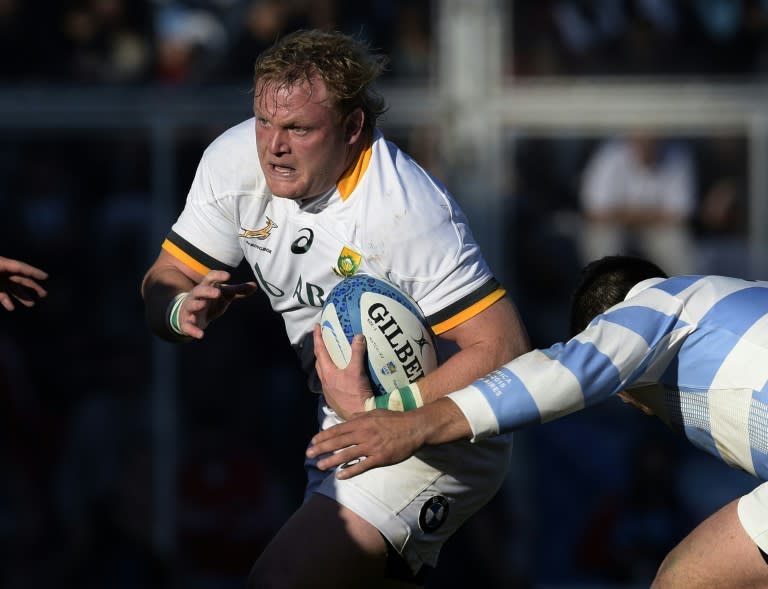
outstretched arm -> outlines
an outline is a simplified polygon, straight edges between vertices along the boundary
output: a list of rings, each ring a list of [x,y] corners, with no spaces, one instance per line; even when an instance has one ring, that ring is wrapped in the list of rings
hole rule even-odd
[[[228,272],[221,270],[212,270],[203,276],[162,249],[157,259],[147,272],[142,283],[141,293],[145,303],[147,320],[151,330],[160,337],[169,341],[184,341],[190,338],[202,339],[209,323],[223,314],[233,300],[252,295],[258,288],[255,282],[250,282],[232,285],[226,283],[231,277]]]
[[[320,432],[313,437],[307,456],[311,458],[340,450],[318,461],[318,467],[322,470],[330,469],[360,457],[366,459],[338,471],[337,478],[346,479],[373,468],[398,463],[410,457],[422,446],[472,438],[472,430],[464,415],[450,398],[441,398],[418,409],[408,412],[377,410],[353,415],[348,421]]]
[[[6,310],[11,311],[15,310],[15,302],[19,303],[26,307],[32,307],[38,299],[47,296],[47,291],[37,282],[48,278],[48,274],[40,269],[21,261],[0,256],[0,303]]]

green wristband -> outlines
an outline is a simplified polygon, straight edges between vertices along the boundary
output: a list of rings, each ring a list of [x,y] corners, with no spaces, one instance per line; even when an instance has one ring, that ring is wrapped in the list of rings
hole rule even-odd
[[[385,409],[393,411],[410,411],[418,408],[422,406],[423,402],[418,385],[412,383],[411,385],[399,388],[386,394],[374,397],[365,403],[366,410],[379,409]]]
[[[180,309],[185,299],[189,296],[190,292],[184,292],[176,295],[172,300],[168,307],[168,322],[170,330],[177,335],[186,336],[186,333],[181,329],[180,322]]]
[[[418,408],[420,405],[417,401],[414,394],[412,390],[409,386],[398,388],[402,403],[403,411],[410,411]]]
[[[380,409],[389,409],[389,404],[392,394],[393,393],[386,393],[386,394],[374,397],[374,407]]]

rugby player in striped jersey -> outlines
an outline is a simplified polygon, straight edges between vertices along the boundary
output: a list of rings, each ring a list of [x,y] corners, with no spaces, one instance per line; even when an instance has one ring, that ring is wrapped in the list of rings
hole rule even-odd
[[[309,456],[339,451],[318,461],[321,468],[329,469],[363,456],[367,458],[337,472],[338,478],[349,478],[374,467],[398,462],[425,446],[463,438],[475,441],[561,417],[616,396],[658,417],[696,446],[733,467],[746,471],[762,481],[768,480],[768,282],[716,276],[668,276],[648,260],[626,256],[609,256],[586,265],[571,304],[571,340],[523,355],[464,388],[406,414],[382,410],[354,414],[348,422],[315,435]],[[768,482],[746,495],[728,504],[698,526],[663,560],[652,588],[768,587]],[[353,362],[344,372],[329,366],[323,347],[315,345],[327,401],[349,415],[364,404],[366,394],[359,370],[365,343],[356,340]]]

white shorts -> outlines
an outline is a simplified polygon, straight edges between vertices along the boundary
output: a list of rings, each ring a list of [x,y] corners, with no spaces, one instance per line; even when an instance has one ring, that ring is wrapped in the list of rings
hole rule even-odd
[[[737,507],[738,516],[742,525],[747,533],[764,553],[768,554],[768,482],[762,484],[752,491],[739,499]]]
[[[315,467],[316,460],[306,460],[305,465],[308,476],[306,498],[312,493],[320,493],[345,506],[375,526],[403,558],[415,575],[425,565],[435,567],[442,545],[467,519],[493,498],[504,480],[511,459],[512,439],[511,434],[491,438],[475,443],[464,441],[426,447],[414,456],[399,464],[374,469],[347,480],[336,480],[335,471],[321,471]],[[322,429],[341,422],[332,410],[323,407]]]

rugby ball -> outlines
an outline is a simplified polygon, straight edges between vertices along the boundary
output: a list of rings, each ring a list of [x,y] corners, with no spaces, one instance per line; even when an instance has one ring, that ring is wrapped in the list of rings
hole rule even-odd
[[[358,274],[344,279],[333,288],[327,296],[322,309],[320,322],[323,341],[335,365],[340,368],[347,367],[351,357],[351,342],[354,335],[361,332],[366,338],[367,346],[367,371],[376,395],[385,394],[419,379],[437,367],[437,356],[433,334],[418,305],[406,294],[388,282],[370,275]]]

